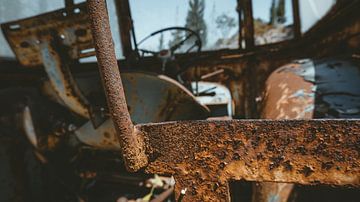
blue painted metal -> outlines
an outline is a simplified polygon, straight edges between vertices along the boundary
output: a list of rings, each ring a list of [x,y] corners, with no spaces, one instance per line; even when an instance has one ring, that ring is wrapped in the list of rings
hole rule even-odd
[[[200,104],[190,92],[175,80],[163,75],[156,75],[151,73],[139,72],[126,72],[121,74],[130,116],[134,123],[153,123],[180,120],[199,120],[206,119],[209,115],[209,109],[205,106]],[[90,121],[79,128],[75,133],[79,140],[84,143],[95,147],[101,149],[119,150],[120,146],[116,138],[116,134],[113,123],[109,118],[101,125],[97,128],[94,128]],[[90,94],[95,91],[101,91],[100,78],[96,75],[92,76],[76,78],[80,88],[83,89],[85,94]]]
[[[85,97],[82,94],[74,80],[69,69],[63,62],[60,57],[56,52],[50,45],[50,40],[41,43],[40,46],[41,50],[40,50],[43,63],[44,63],[44,68],[48,76],[51,85],[56,93],[61,99],[64,105],[77,114],[85,118],[90,118],[89,109],[89,104]]]
[[[209,116],[209,110],[205,106],[200,104],[188,90],[176,81],[166,76],[140,72],[122,73],[123,83],[130,114],[134,123],[149,123],[180,120],[189,120],[204,119]]]
[[[297,60],[278,69],[269,76],[266,86],[264,109],[261,118],[268,119],[301,119],[324,118],[360,118],[360,81],[359,77],[360,73],[360,67],[354,60],[346,59],[327,58],[321,60],[305,59]],[[258,183],[254,186],[255,194],[253,197],[253,201],[280,202],[286,202],[294,185],[282,183]]]

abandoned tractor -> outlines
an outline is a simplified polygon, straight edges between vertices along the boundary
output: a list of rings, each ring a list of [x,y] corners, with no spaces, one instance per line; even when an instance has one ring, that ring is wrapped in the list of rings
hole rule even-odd
[[[139,201],[251,201],[255,202],[314,201],[359,201],[360,195],[360,100],[360,1],[330,0],[192,0],[185,1],[135,0],[41,1],[3,0],[0,4],[1,42],[0,57],[0,201],[108,202]]]

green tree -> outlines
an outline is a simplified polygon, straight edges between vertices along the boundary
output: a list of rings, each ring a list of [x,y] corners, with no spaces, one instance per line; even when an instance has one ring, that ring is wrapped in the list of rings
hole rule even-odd
[[[270,9],[270,17],[269,24],[272,25],[275,23],[276,19],[276,9],[275,0],[272,0],[271,6]]]
[[[274,25],[278,23],[282,24],[286,22],[285,12],[286,14],[285,5],[285,0],[272,0],[271,6],[270,9],[270,18],[269,23],[270,25]]]
[[[205,45],[207,41],[207,28],[206,23],[204,19],[205,1],[203,0],[189,0],[189,9],[187,14],[185,27],[189,28],[189,29],[193,30],[199,34],[202,41],[202,44]]]
[[[217,17],[215,21],[216,25],[217,28],[220,29],[221,33],[222,33],[222,37],[223,39],[227,38],[232,28],[234,28],[236,26],[236,22],[235,19],[229,16],[224,13],[224,14],[221,15]]]
[[[279,0],[276,12],[277,18],[278,23],[282,23],[281,24],[286,22],[285,11],[285,0]]]

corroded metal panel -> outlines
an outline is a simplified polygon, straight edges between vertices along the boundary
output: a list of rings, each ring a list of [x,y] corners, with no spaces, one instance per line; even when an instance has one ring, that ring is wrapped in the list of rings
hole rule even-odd
[[[272,73],[267,80],[265,92],[264,107],[262,111],[261,118],[266,119],[312,119],[315,103],[315,96],[316,86],[311,82],[304,79],[305,76],[313,80],[314,80],[314,66],[312,60],[302,60],[285,65]],[[270,201],[277,202],[284,202],[288,201],[289,196],[293,190],[294,184],[288,183],[258,182],[253,184],[253,201],[262,202]],[[308,63],[302,67],[301,63]]]
[[[90,104],[84,96],[78,87],[73,77],[69,67],[55,50],[55,48],[51,45],[55,39],[51,38],[43,38],[43,42],[39,45],[42,59],[45,71],[47,74],[51,85],[56,95],[60,97],[63,104],[71,110],[77,114],[85,118],[90,118]]]
[[[34,17],[2,24],[1,27],[8,42],[15,54],[17,58],[22,65],[31,67],[43,64],[44,61],[42,60],[40,43],[42,42],[40,38],[44,36],[56,34],[61,37],[63,45],[69,48],[67,54],[73,59],[91,56],[95,54],[93,48],[93,42],[91,33],[89,20],[85,3],[74,6],[43,14]]]
[[[266,83],[264,102],[264,108],[262,112],[262,118],[277,119],[290,119],[333,118],[360,118],[360,81],[359,77],[360,73],[360,69],[355,60],[347,59],[326,58],[321,60],[315,60],[309,59],[297,60],[278,69],[272,73]]]
[[[206,119],[209,115],[209,109],[197,102],[194,96],[185,88],[175,81],[168,77],[163,75],[158,75],[142,72],[126,72],[121,74],[123,82],[126,100],[131,119],[133,122],[138,124],[153,123],[178,120],[189,120]],[[102,125],[95,129],[90,121],[82,126],[75,132],[77,136],[83,143],[102,149],[120,150],[120,146],[117,140],[113,123],[110,119],[105,121]],[[100,91],[101,86],[100,81],[96,78],[91,77],[91,79],[87,78],[78,78],[77,81],[79,85],[82,89],[86,89],[94,91]],[[86,94],[91,92],[85,91]]]
[[[198,103],[193,95],[183,86],[176,81],[164,75],[158,75],[142,72],[130,72],[122,74],[126,99],[130,108],[128,108],[132,119],[136,124],[143,123],[149,123],[180,120],[187,120],[206,119],[209,115],[209,109],[205,106]]]
[[[303,184],[323,184],[360,186],[360,161],[359,157],[360,125],[359,120],[287,120],[282,121],[260,120],[234,120],[232,121],[212,121],[174,122],[154,124],[139,125],[135,128],[144,132],[149,160],[149,165],[145,168],[146,172],[173,175],[176,180],[176,194],[180,193],[181,189],[188,188],[188,193],[183,200],[187,201],[225,201],[229,200],[228,187],[228,181],[244,179],[250,181],[285,182]]]
[[[266,83],[264,101],[264,107],[262,111],[261,117],[268,119],[312,119],[315,103],[315,96],[316,86],[311,82],[304,79],[305,76],[311,79],[315,78],[312,60],[308,64],[309,68],[303,68],[300,63],[292,63],[281,68],[280,68],[270,75]]]
[[[348,59],[325,58],[321,60],[304,59],[294,61],[274,71],[269,77],[266,83],[266,87],[264,105],[261,118],[268,119],[301,119],[324,118],[360,118],[360,94],[359,90],[360,82],[359,77],[360,73],[360,69],[352,60]],[[290,192],[294,184],[274,183],[257,183],[254,187],[253,201],[287,201]]]

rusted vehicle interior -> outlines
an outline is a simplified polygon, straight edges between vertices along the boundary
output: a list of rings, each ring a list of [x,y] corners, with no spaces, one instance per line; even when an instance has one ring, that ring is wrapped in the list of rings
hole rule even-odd
[[[182,1],[136,0],[68,0],[44,1],[2,0],[0,7],[1,30],[0,44],[0,201],[64,201],[68,202],[119,201],[359,201],[360,196],[360,99],[360,0],[195,0]],[[32,12],[20,15],[26,8]]]

